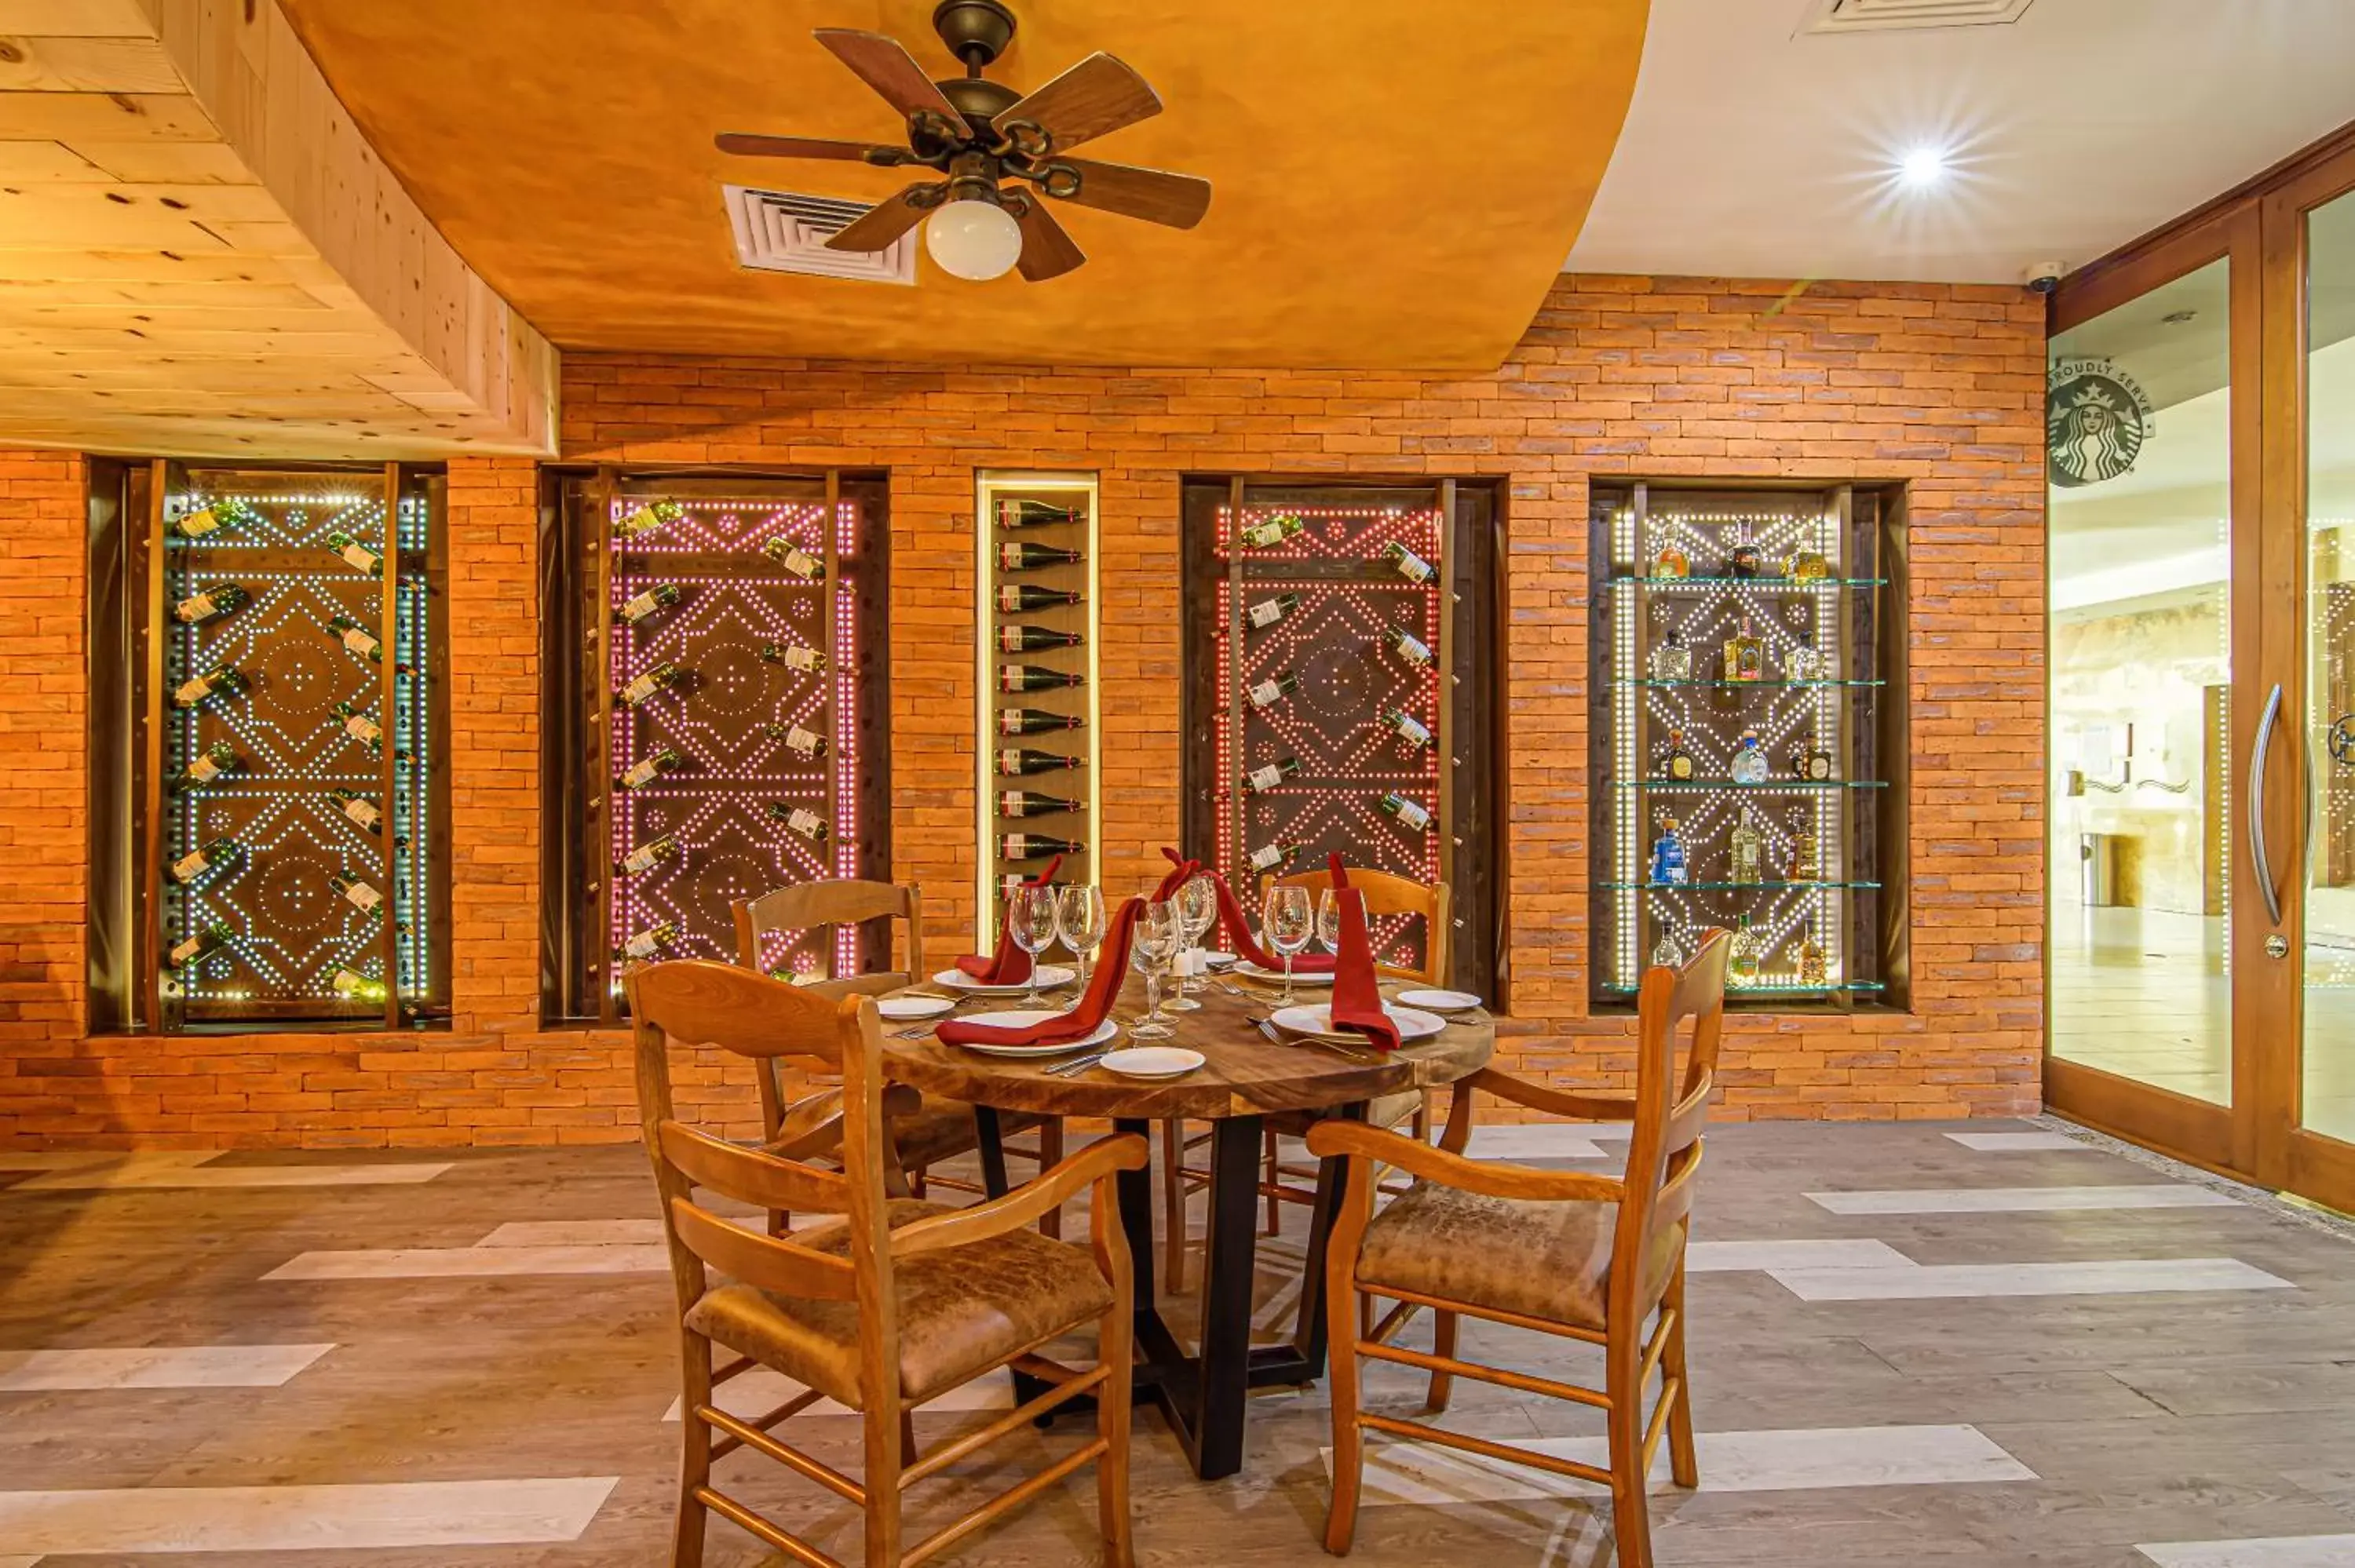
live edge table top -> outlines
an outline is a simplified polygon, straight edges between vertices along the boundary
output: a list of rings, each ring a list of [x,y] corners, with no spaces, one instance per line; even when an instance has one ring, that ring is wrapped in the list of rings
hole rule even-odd
[[[1369,1048],[1343,1053],[1312,1042],[1271,1043],[1256,1027],[1281,994],[1281,987],[1221,977],[1206,981],[1195,991],[1200,1009],[1167,1015],[1176,1026],[1173,1037],[1150,1043],[1201,1052],[1206,1065],[1178,1079],[1126,1079],[1097,1066],[1069,1075],[1050,1075],[1047,1070],[1087,1053],[1077,1051],[1039,1058],[999,1058],[941,1043],[930,1033],[905,1039],[893,1037],[904,1025],[886,1022],[882,1051],[887,1075],[925,1092],[1009,1111],[1150,1120],[1174,1118],[1209,1119],[1334,1107],[1406,1090],[1447,1085],[1487,1065],[1496,1045],[1494,1022],[1485,1010],[1454,1013],[1442,1032],[1379,1059]],[[1124,1026],[1144,1014],[1142,980],[1132,975],[1112,1016]],[[961,1017],[987,1008],[1020,1006],[1017,997],[991,997],[958,1011]],[[1302,987],[1295,989],[1295,1002],[1312,1004],[1329,999],[1329,987]],[[1386,998],[1402,988],[1385,981]]]

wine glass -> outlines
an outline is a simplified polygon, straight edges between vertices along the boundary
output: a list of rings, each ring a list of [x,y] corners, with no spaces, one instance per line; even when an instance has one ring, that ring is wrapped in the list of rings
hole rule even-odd
[[[1056,926],[1061,940],[1078,958],[1080,962],[1079,995],[1084,997],[1089,984],[1092,956],[1108,932],[1107,911],[1100,889],[1092,885],[1075,885],[1061,888],[1056,899]]]
[[[1208,876],[1197,875],[1179,887],[1173,902],[1181,924],[1181,954],[1192,954],[1217,917],[1216,886]],[[1181,963],[1178,974],[1174,999],[1167,1004],[1172,1011],[1193,1011],[1202,1004],[1188,993],[1191,977]]]
[[[1057,890],[1049,886],[1032,886],[1026,884],[1014,888],[1008,894],[1007,912],[1007,929],[1017,946],[1030,957],[1028,988],[1024,998],[1024,1006],[1037,1009],[1040,1003],[1038,956],[1054,942],[1057,933]]]
[[[1174,906],[1165,901],[1144,904],[1134,926],[1130,957],[1131,964],[1146,976],[1148,1010],[1145,1017],[1130,1026],[1130,1036],[1136,1039],[1167,1038],[1175,1032],[1162,1012],[1160,984],[1162,973],[1182,940],[1182,922]]]
[[[1263,928],[1268,941],[1284,959],[1284,985],[1281,1005],[1291,1006],[1294,999],[1293,960],[1309,943],[1316,925],[1308,888],[1279,885],[1268,888],[1263,910]]]
[[[1330,953],[1337,956],[1340,944],[1340,907],[1337,890],[1329,887],[1319,893],[1316,921],[1316,940]]]

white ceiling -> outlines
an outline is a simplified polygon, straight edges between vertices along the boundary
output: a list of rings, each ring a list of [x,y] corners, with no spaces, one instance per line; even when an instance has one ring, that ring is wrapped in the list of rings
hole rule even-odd
[[[2036,0],[2015,25],[1817,35],[1800,31],[1822,0],[1654,0],[1641,73],[1622,137],[1570,262],[1572,271],[2018,283],[2030,263],[2054,259],[2074,268],[2208,200],[2355,117],[2355,5],[2347,0]],[[1955,151],[1956,175],[1929,193],[1901,189],[1891,173],[1904,152],[1929,144]]]

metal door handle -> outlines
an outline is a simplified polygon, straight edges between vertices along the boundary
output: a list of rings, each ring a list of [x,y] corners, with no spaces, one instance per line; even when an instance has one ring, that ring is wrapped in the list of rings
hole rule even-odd
[[[2284,697],[2284,687],[2276,682],[2263,712],[2252,752],[2247,786],[2248,843],[2254,874],[2272,924],[2277,926],[2282,922],[2282,906],[2275,884],[2266,844],[2264,814],[2264,791],[2270,741],[2279,721]]]

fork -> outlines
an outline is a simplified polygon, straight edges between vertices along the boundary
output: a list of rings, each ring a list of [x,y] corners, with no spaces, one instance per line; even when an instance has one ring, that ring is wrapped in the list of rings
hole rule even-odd
[[[1380,1064],[1379,1056],[1338,1042],[1330,1041],[1309,1035],[1288,1036],[1281,1033],[1270,1019],[1263,1018],[1254,1022],[1260,1033],[1273,1044],[1305,1044],[1321,1047],[1358,1063],[1370,1065]]]
[[[1043,1070],[1045,1075],[1074,1075],[1102,1062],[1108,1053],[1100,1051]]]

